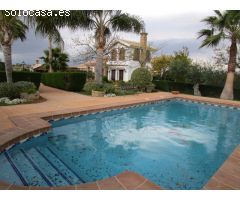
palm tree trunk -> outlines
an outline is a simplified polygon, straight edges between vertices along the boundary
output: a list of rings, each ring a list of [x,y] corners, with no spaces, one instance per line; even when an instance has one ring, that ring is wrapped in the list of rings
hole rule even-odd
[[[3,45],[2,46],[3,52],[5,65],[6,77],[8,83],[12,83],[12,51],[11,44],[5,44]]]
[[[237,46],[236,39],[234,38],[232,38],[230,50],[229,57],[228,67],[228,71],[226,80],[225,85],[220,97],[222,99],[226,99],[233,100],[234,98],[233,91],[234,83],[234,79],[236,64],[237,50]]]
[[[98,48],[97,51],[96,65],[95,74],[95,81],[98,83],[102,83],[102,77],[103,61],[103,50],[102,48]]]
[[[49,58],[49,72],[53,72],[52,65],[52,38],[50,35],[48,38],[48,44],[49,56],[48,60]]]

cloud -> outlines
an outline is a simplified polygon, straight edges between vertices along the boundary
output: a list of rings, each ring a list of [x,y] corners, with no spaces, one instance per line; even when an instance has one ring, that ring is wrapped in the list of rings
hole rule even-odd
[[[156,11],[156,9],[153,13],[149,12],[143,12],[130,13],[136,15],[140,15],[145,22],[146,26],[146,31],[149,33],[148,38],[149,41],[153,42],[153,44],[158,46],[163,44],[164,46],[161,52],[166,53],[171,53],[182,48],[183,45],[189,47],[190,53],[191,56],[199,58],[208,59],[211,57],[211,50],[206,48],[198,49],[200,45],[201,40],[197,40],[197,32],[205,26],[201,23],[201,19],[213,13],[209,11],[190,13],[191,12],[185,13],[181,12],[175,13],[168,13],[160,11],[162,10]],[[27,35],[27,39],[23,42],[19,41],[14,42],[13,49],[13,63],[20,63],[23,61],[28,64],[33,64],[37,58],[43,55],[43,50],[47,49],[47,39],[35,35],[34,31],[30,30]],[[60,31],[65,42],[66,51],[71,55],[73,50],[73,46],[72,39],[78,37],[83,40],[89,32],[78,30],[73,32],[67,29],[64,29]],[[139,41],[139,35],[131,33],[119,33],[119,36],[122,38]],[[3,57],[0,52],[0,58],[4,58]]]
[[[190,53],[190,57],[196,60],[209,60],[212,58],[213,54],[213,50],[210,48],[203,48],[199,49],[199,48],[201,44],[201,40],[197,40],[194,38],[191,38],[187,39],[174,39],[158,40],[152,41],[151,44],[160,50],[156,53],[156,55],[165,54],[172,54],[176,51],[177,51],[181,50],[183,46],[188,48]]]
[[[12,49],[12,55],[13,63],[22,63],[23,61],[28,64],[33,64],[37,58],[43,56],[43,50],[47,49],[48,45],[47,43],[47,39],[43,38],[42,37],[38,35],[36,36],[34,31],[30,29],[26,36],[27,39],[22,42],[21,40],[14,41]],[[3,55],[0,55],[0,57],[3,61]]]

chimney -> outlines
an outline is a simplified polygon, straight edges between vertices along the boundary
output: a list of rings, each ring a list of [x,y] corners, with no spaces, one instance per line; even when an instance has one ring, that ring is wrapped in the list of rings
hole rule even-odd
[[[147,37],[148,33],[144,32],[140,33],[141,36],[140,37],[140,45],[142,49],[146,49],[147,47]]]
[[[147,50],[147,37],[148,33],[144,32],[141,32],[140,35],[140,46],[141,50],[140,61],[141,66],[145,67],[146,62]]]
[[[39,64],[39,59],[36,59],[36,64]]]

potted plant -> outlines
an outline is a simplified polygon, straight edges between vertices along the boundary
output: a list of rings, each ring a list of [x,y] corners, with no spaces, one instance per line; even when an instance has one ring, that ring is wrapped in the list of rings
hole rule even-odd
[[[105,94],[104,85],[102,84],[96,84],[94,88],[92,90],[92,96],[95,97],[103,97]]]
[[[151,93],[155,88],[155,85],[152,83],[148,84],[146,87],[146,91],[147,93]]]
[[[92,90],[92,96],[95,97],[103,97],[105,95],[105,91]]]

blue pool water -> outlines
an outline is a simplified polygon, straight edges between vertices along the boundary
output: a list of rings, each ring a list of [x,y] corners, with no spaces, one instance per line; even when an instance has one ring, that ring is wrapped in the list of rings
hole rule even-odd
[[[58,186],[75,184],[93,181],[112,176],[127,170],[132,170],[142,175],[166,189],[198,189],[202,188],[240,142],[240,110],[175,100],[171,100],[143,106],[93,114],[52,122],[53,130],[48,133],[15,146],[9,150],[0,154],[0,180],[11,182],[18,185],[51,186]]]

